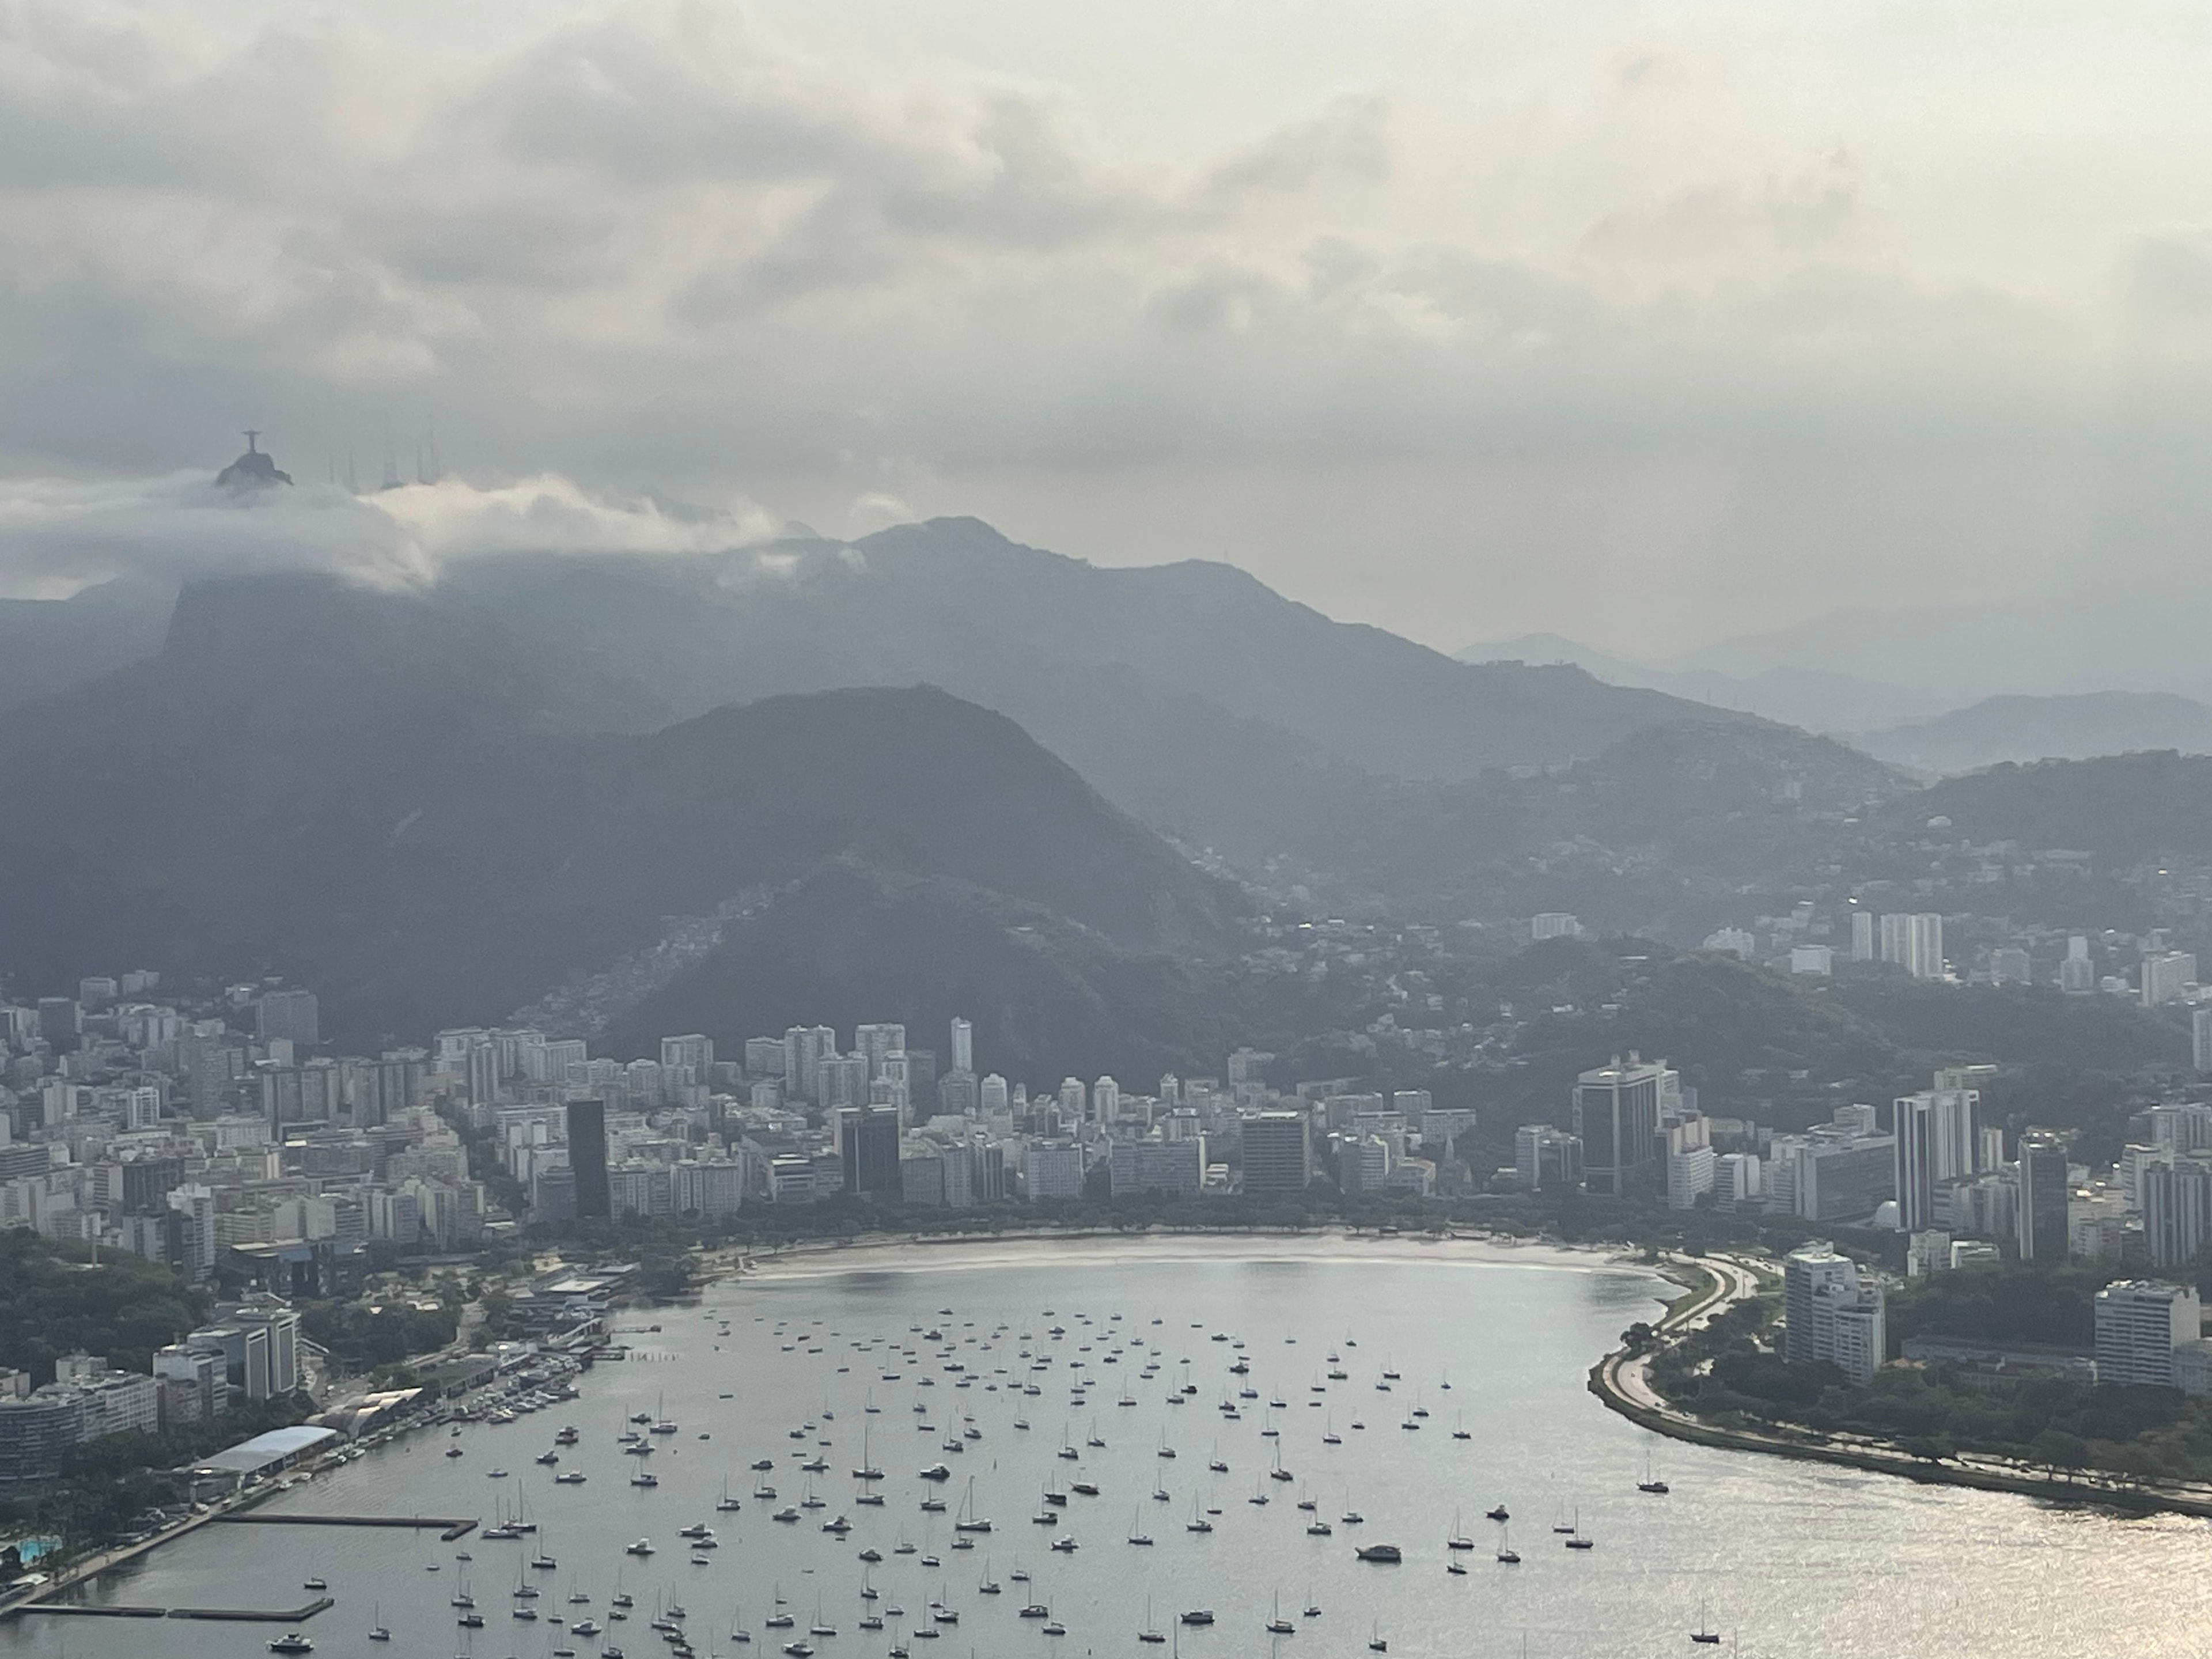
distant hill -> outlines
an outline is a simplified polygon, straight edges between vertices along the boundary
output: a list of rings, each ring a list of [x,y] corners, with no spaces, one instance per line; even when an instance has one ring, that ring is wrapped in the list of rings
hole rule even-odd
[[[2026,763],[2045,759],[2081,759],[2142,750],[2172,750],[2197,754],[2212,752],[2212,706],[2171,693],[2106,691],[2068,696],[1992,697],[1929,720],[1858,733],[1847,740],[1886,762],[1925,772],[1954,775],[2005,762]]]
[[[0,710],[79,684],[152,654],[161,647],[176,596],[174,588],[147,580],[118,580],[91,586],[64,600],[0,599]]]
[[[1887,811],[1891,819],[1915,823],[1948,817],[1956,836],[1978,842],[2011,840],[2029,851],[2058,848],[2086,851],[2106,861],[2131,860],[2157,852],[2212,854],[2212,759],[2166,751],[2021,765],[2008,763],[1948,780],[1899,801]]]
[[[1462,780],[1493,766],[1556,764],[1591,754],[1646,725],[1738,721],[1743,717],[1642,690],[1605,685],[1574,667],[1471,666],[1377,629],[1333,621],[1226,564],[1193,562],[1146,568],[1103,568],[1017,544],[972,518],[897,526],[850,544],[793,541],[769,550],[769,575],[753,553],[685,562],[514,560],[464,568],[453,580],[533,640],[624,664],[681,713],[776,691],[925,680],[1010,714],[1119,799],[1157,786],[1148,775],[1183,731],[1200,744],[1265,737],[1271,749],[1318,764],[1343,763],[1376,777]]]
[[[1725,847],[1759,855],[1798,817],[1844,813],[1898,787],[1888,769],[1847,749],[1749,714],[1599,678],[1571,664],[1470,665],[1374,628],[1337,623],[1221,563],[1106,568],[1014,543],[972,519],[904,526],[848,544],[799,537],[769,547],[678,558],[513,557],[462,564],[412,605],[420,681],[446,686],[471,660],[504,730],[631,732],[780,695],[925,684],[1006,716],[1142,823],[1253,872],[1290,866],[1316,902],[1467,907],[1452,914],[1583,907],[1573,890],[1586,877],[1622,927],[1683,914],[1685,884],[1662,865],[1673,848],[1694,860]],[[382,688],[363,708],[340,690],[377,653],[301,619],[277,620],[247,582],[222,589],[241,610],[222,652],[239,657],[240,732],[252,734],[262,717],[246,668],[297,653],[325,665],[297,664],[308,702],[344,732],[398,690]],[[197,597],[189,632],[210,634],[224,608]],[[1694,877],[1690,887],[1746,879],[1738,870]],[[363,732],[374,745],[412,738]]]
[[[914,1031],[943,1031],[955,1015],[972,1020],[980,1046],[1000,1071],[1147,1078],[1211,1064],[1255,1031],[1232,1017],[1238,990],[1220,971],[1180,957],[1117,950],[1106,937],[1035,905],[943,877],[916,877],[839,860],[795,883],[761,911],[727,929],[719,946],[646,999],[605,1036],[609,1052],[653,1056],[664,1033],[701,1030],[732,1053],[745,1037],[805,1022],[845,1027],[860,1020],[898,1019]]]
[[[1779,665],[1740,675],[1703,667],[1661,667],[1612,656],[1555,634],[1535,634],[1470,646],[1455,654],[1469,664],[1520,659],[1531,664],[1572,662],[1606,684],[1657,690],[1676,697],[1746,713],[1819,732],[1835,734],[1936,714],[1949,705],[1950,700],[1919,690],[1847,674]]]
[[[697,916],[796,881],[832,860],[1000,895],[1095,937],[1097,954],[1218,951],[1230,940],[1236,896],[1118,810],[1006,718],[929,688],[859,690],[764,700],[652,730],[665,711],[619,674],[520,643],[482,611],[417,597],[370,594],[315,578],[262,578],[190,588],[159,655],[29,708],[0,728],[0,769],[46,784],[0,796],[0,963],[27,986],[53,985],[116,962],[286,974],[321,991],[341,1031],[357,1040],[503,1015],[568,979],[655,945],[670,917]]]

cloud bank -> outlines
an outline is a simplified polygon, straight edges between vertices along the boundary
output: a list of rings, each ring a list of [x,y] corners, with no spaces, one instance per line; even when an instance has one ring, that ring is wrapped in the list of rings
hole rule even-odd
[[[1995,1],[1795,15],[1716,0],[1660,11],[1607,1],[1556,15],[1380,0],[1253,37],[1243,9],[1133,3],[1108,18],[980,0],[955,22],[878,0],[514,6],[441,27],[431,7],[0,0],[1,468],[17,476],[154,479],[121,484],[21,483],[3,507],[0,582],[21,590],[104,559],[304,558],[411,580],[461,547],[600,537],[648,552],[696,532],[628,498],[751,499],[846,535],[910,513],[978,512],[1020,538],[1107,561],[1227,556],[1299,598],[1443,644],[1546,627],[1649,657],[1845,606],[2024,593],[2110,557],[2183,570],[2204,523],[2203,371],[2212,355],[2212,154],[2191,24],[2147,3],[2025,29]],[[461,471],[531,483],[385,503],[303,488],[282,510],[224,518],[175,469],[218,466],[251,422],[303,480],[434,423]]]
[[[594,495],[565,477],[540,476],[489,489],[453,478],[358,495],[333,483],[240,491],[219,488],[204,473],[177,473],[154,478],[89,481],[0,480],[0,565],[27,595],[63,594],[112,577],[146,577],[173,583],[207,575],[313,568],[386,588],[428,585],[456,563],[519,553],[659,556],[722,553],[747,548],[775,535],[777,525],[756,508],[672,510],[658,501]]]

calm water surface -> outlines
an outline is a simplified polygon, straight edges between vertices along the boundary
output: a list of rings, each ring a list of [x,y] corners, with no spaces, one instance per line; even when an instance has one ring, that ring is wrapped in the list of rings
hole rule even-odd
[[[2193,1520],[2130,1521],[1659,1441],[1601,1408],[1583,1387],[1588,1364],[1656,1299],[1650,1278],[1584,1259],[1371,1259],[1316,1242],[1256,1246],[1269,1260],[1208,1243],[946,1256],[854,1272],[828,1266],[719,1287],[703,1309],[670,1310],[630,1361],[595,1370],[577,1402],[465,1435],[453,1460],[441,1434],[385,1449],[278,1501],[301,1510],[483,1516],[520,1496],[557,1571],[529,1572],[530,1541],[440,1543],[434,1533],[210,1527],[101,1583],[95,1595],[125,1603],[279,1606],[307,1600],[301,1580],[325,1577],[338,1603],[307,1628],[330,1659],[544,1659],[559,1644],[588,1656],[611,1641],[637,1659],[665,1650],[647,1624],[657,1601],[680,1601],[699,1654],[772,1656],[798,1636],[825,1659],[883,1656],[896,1636],[918,1658],[1168,1653],[1135,1638],[1200,1607],[1218,1622],[1177,1633],[1188,1656],[1358,1656],[1377,1633],[1398,1656],[1686,1656],[1701,1617],[1724,1634],[1721,1654],[1901,1658],[2205,1652],[2212,1538]],[[33,1618],[0,1627],[0,1655],[203,1659],[262,1654],[271,1627]],[[917,1509],[933,1492],[957,1510],[972,1480],[975,1510],[995,1525],[969,1553],[952,1550],[952,1516]],[[617,1436],[635,1412],[659,1412],[681,1425],[647,1461],[623,1455]],[[638,1608],[595,1640],[559,1629],[588,1613],[604,1623],[619,1583]],[[488,1627],[465,1632],[448,1602],[465,1576]],[[556,1470],[532,1462],[565,1421],[583,1431]],[[803,1460],[829,1462],[796,1525],[769,1519],[807,1492]],[[699,1566],[678,1528],[703,1520],[720,1543]],[[1503,1502],[1521,1565],[1495,1561],[1501,1529],[1482,1517]],[[936,1641],[915,1638],[933,1599],[960,1614]],[[1397,1567],[1357,1562],[1354,1546],[1392,1541],[1406,1553]],[[511,1589],[535,1581],[539,1623],[513,1620]],[[865,1439],[884,1506],[856,1505]],[[1454,1528],[1474,1540],[1463,1577],[1445,1571]],[[1048,1604],[1064,1638],[1017,1616],[1029,1601]],[[1053,1510],[1042,1493],[1080,1480],[1100,1488]],[[1552,1528],[1577,1521],[1596,1547],[1571,1553]],[[1638,1494],[1649,1456],[1673,1492]],[[780,1594],[798,1628],[764,1628]],[[641,1461],[659,1477],[655,1491],[628,1484]],[[366,1640],[374,1614],[392,1629],[388,1646]],[[956,1478],[933,1486],[918,1472],[943,1462]],[[1277,1599],[1295,1634],[1267,1633]],[[854,1527],[842,1540],[820,1529],[842,1513]],[[715,1513],[726,1481],[742,1511]],[[1195,1504],[1215,1530],[1186,1532]],[[887,1628],[858,1628],[871,1605]]]

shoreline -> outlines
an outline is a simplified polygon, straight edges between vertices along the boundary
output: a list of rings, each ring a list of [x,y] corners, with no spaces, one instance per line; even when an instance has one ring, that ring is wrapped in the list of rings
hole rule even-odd
[[[729,1278],[738,1282],[798,1280],[856,1272],[908,1272],[991,1267],[1058,1261],[1071,1266],[1109,1265],[1115,1261],[1372,1261],[1442,1265],[1517,1265],[1589,1269],[1601,1265],[1645,1273],[1662,1283],[1674,1283],[1664,1261],[1648,1263],[1615,1248],[1483,1233],[1378,1233],[1340,1225],[1293,1230],[1180,1227],[1135,1231],[1111,1228],[1042,1228],[984,1235],[913,1235],[872,1233],[848,1239],[802,1241],[771,1253],[753,1252],[709,1260],[715,1269],[700,1289]]]
[[[1605,1407],[1654,1433],[1692,1444],[1821,1463],[1899,1478],[1923,1486],[1948,1486],[2025,1496],[2072,1507],[2101,1508],[2134,1516],[2169,1513],[2212,1518],[2212,1486],[2172,1485],[2087,1471],[2069,1480],[1993,1460],[1979,1462],[1936,1461],[1914,1455],[1894,1443],[1856,1437],[1847,1442],[1784,1431],[1730,1428],[1705,1422],[1668,1403],[1651,1389],[1644,1375],[1646,1361],[1659,1349],[1632,1355],[1623,1346],[1600,1358],[1587,1374],[1586,1385]],[[1711,1294],[1686,1305],[1655,1325],[1668,1346],[1756,1289],[1750,1269],[1730,1257],[1708,1257],[1684,1262],[1715,1273],[1718,1279]]]

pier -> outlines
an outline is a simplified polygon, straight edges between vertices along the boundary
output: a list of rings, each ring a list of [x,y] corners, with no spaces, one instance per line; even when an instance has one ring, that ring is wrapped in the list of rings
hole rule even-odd
[[[415,1516],[353,1516],[279,1511],[239,1511],[211,1517],[218,1524],[282,1525],[439,1529],[442,1541],[452,1541],[462,1538],[479,1526],[478,1519]]]
[[[288,1609],[264,1609],[203,1607],[166,1607],[142,1605],[41,1603],[24,1607],[18,1611],[25,1615],[132,1619],[172,1619],[213,1621],[301,1625],[335,1605],[334,1598],[325,1595],[298,1607]]]

